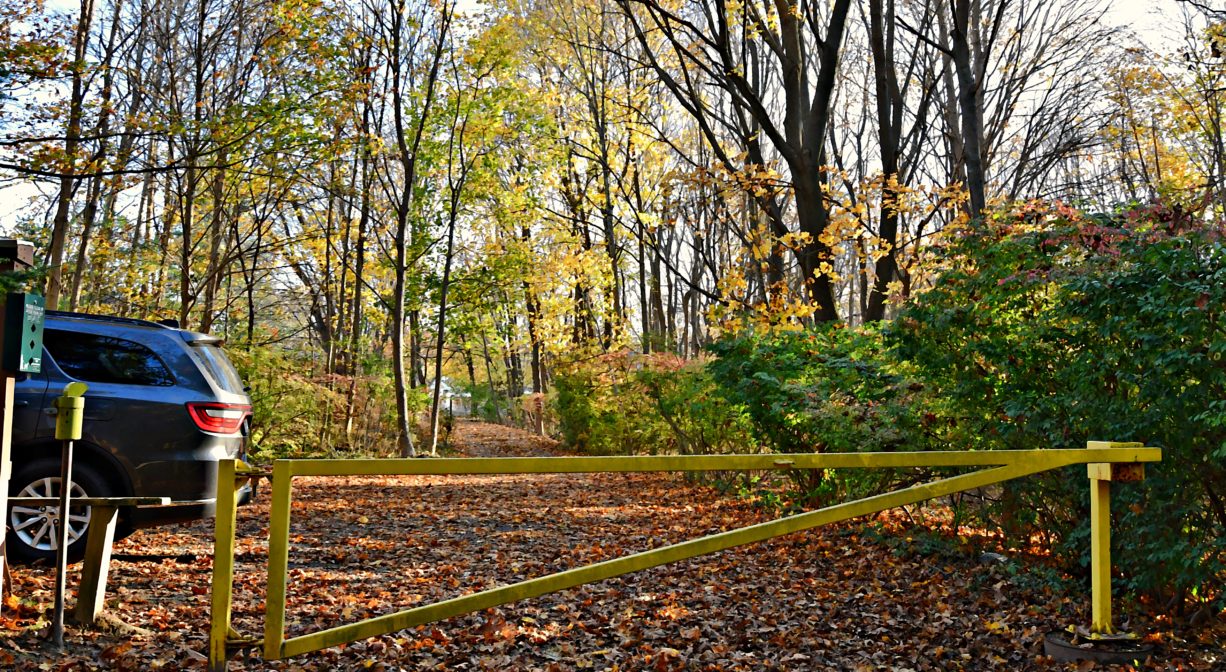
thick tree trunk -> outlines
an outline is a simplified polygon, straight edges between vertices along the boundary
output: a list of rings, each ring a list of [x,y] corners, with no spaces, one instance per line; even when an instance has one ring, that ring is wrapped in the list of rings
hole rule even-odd
[[[403,305],[398,301],[393,304],[391,329],[394,358],[393,363],[393,370],[396,399],[398,436],[397,443],[399,454],[403,457],[412,457],[417,455],[412,435],[411,416],[407,398],[409,386],[406,379],[405,360],[403,354],[405,350],[404,336],[405,319]],[[402,279],[397,279],[394,294],[402,297],[404,289]]]
[[[983,137],[982,105],[979,89],[980,82],[975,79],[969,40],[970,31],[977,29],[971,22],[972,0],[953,0],[952,46],[951,53],[958,84],[958,102],[961,115],[961,137],[969,200],[970,215],[977,217],[986,209],[986,179],[981,142]]]
[[[48,252],[48,273],[44,292],[47,309],[58,309],[62,290],[62,277],[64,253],[70,221],[71,205],[77,186],[76,169],[76,156],[81,144],[81,132],[86,86],[84,69],[94,9],[94,0],[80,0],[80,11],[73,41],[72,81],[64,148],[66,161],[60,181]]]
[[[899,223],[898,195],[897,186],[901,180],[899,165],[902,101],[894,68],[892,39],[894,19],[893,0],[870,0],[870,49],[873,62],[878,138],[883,177],[879,232],[880,245],[886,253],[877,260],[874,270],[874,281],[863,316],[863,322],[879,321],[884,318],[888,287],[897,275],[897,238]]]
[[[821,173],[817,170],[794,176],[797,210],[800,230],[809,234],[812,242],[801,247],[797,254],[808,291],[809,298],[815,306],[815,319],[822,322],[835,321],[839,319],[831,274],[823,271],[824,264],[833,266],[833,258],[830,248],[819,240],[829,223],[828,212],[821,187]]]

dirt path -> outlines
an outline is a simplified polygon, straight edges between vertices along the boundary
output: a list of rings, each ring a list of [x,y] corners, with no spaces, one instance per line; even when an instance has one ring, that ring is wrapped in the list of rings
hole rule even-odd
[[[1083,603],[1051,596],[1001,567],[958,555],[898,558],[884,542],[863,540],[859,524],[812,532],[660,568],[286,661],[234,660],[230,669],[539,670],[952,670],[1066,669],[1040,657],[1042,633],[1083,619]],[[764,520],[751,505],[669,474],[582,475],[296,479],[288,621],[289,635],[303,633]],[[25,604],[0,618],[0,669],[203,669],[207,639],[212,523],[145,531],[116,545],[107,610],[120,621],[148,631],[134,636],[70,629],[68,656],[48,654],[38,640],[36,613],[50,602],[48,569],[18,568],[15,579]],[[243,634],[261,635],[268,510],[266,496],[240,512],[235,625]],[[556,454],[554,443],[517,430],[463,421],[454,438],[460,454],[471,456]],[[1221,649],[1185,642],[1169,657],[1194,669],[1211,669]]]

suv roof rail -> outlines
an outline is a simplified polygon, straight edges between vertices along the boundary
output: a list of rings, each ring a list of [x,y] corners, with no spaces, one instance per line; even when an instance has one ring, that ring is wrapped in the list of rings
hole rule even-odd
[[[153,328],[170,330],[172,327],[161,323],[135,318],[122,317],[54,310],[47,310],[45,315],[53,317],[79,319],[108,322]]]

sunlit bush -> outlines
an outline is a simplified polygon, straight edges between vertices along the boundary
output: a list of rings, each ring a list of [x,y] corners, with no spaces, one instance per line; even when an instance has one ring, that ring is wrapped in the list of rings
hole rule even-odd
[[[719,356],[707,365],[723,396],[746,413],[754,436],[761,444],[777,452],[846,452],[920,450],[944,447],[952,431],[941,410],[903,363],[891,361],[885,352],[880,332],[874,328],[854,330],[835,325],[824,325],[813,329],[762,334],[748,332],[716,342],[711,349]],[[795,499],[813,506],[878,492],[907,476],[899,472],[876,470],[817,471],[792,473]]]
[[[565,442],[576,449],[594,454],[705,454],[743,451],[751,448],[752,441],[744,415],[737,406],[718,394],[710,375],[700,362],[686,362],[668,354],[646,355],[619,353],[604,356],[571,367],[556,378],[552,399],[560,431]]]
[[[1113,488],[1117,563],[1130,587],[1180,603],[1184,597],[1208,610],[1226,605],[1221,590],[1226,562],[1226,336],[1222,310],[1226,303],[1226,251],[1219,228],[1205,229],[1177,211],[1154,207],[1113,216],[1088,217],[1064,206],[1032,203],[1001,212],[970,230],[945,251],[946,269],[932,289],[905,308],[891,332],[899,356],[911,361],[928,385],[958,410],[957,421],[977,449],[1083,447],[1087,440],[1138,441],[1165,448],[1162,463],[1147,467],[1147,481]],[[1048,535],[1066,557],[1082,557],[1088,552],[1088,487],[1084,468],[1020,483],[1016,501],[1002,501],[1000,524],[1014,524]]]
[[[376,360],[359,365],[356,377],[315,373],[320,368],[317,362],[286,350],[265,346],[247,348],[239,346],[226,349],[247,386],[253,405],[252,428],[249,451],[253,459],[273,459],[281,457],[311,457],[344,453],[365,455],[390,454],[395,451],[396,431],[394,393],[390,372]],[[418,391],[410,395],[410,408],[420,410],[425,404],[424,392]]]

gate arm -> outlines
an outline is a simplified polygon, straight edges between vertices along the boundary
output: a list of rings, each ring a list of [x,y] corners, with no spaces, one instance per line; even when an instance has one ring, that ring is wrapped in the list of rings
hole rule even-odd
[[[269,583],[265,638],[265,659],[280,659],[409,628],[423,624],[634,572],[792,533],[966,490],[982,487],[1060,467],[1084,462],[1085,451],[1068,451],[1076,455],[1059,455],[1060,451],[1043,451],[1051,454],[1017,464],[973,472],[751,526],[712,535],[504,586],[285,640],[284,634],[288,539],[288,524],[277,525],[278,515],[274,512],[269,544]],[[288,488],[279,497],[274,494],[274,507],[283,506],[288,517]],[[274,490],[281,484],[274,476]],[[436,460],[417,460],[428,464]]]
[[[274,461],[274,470],[283,463],[289,476],[490,475],[501,474],[673,472],[802,469],[942,467],[970,467],[1043,464],[1048,469],[1075,464],[1150,462],[1160,460],[1160,449],[1115,443],[1089,449],[1002,450],[984,451],[919,451],[835,453],[762,454],[619,456],[474,458],[299,459]]]

